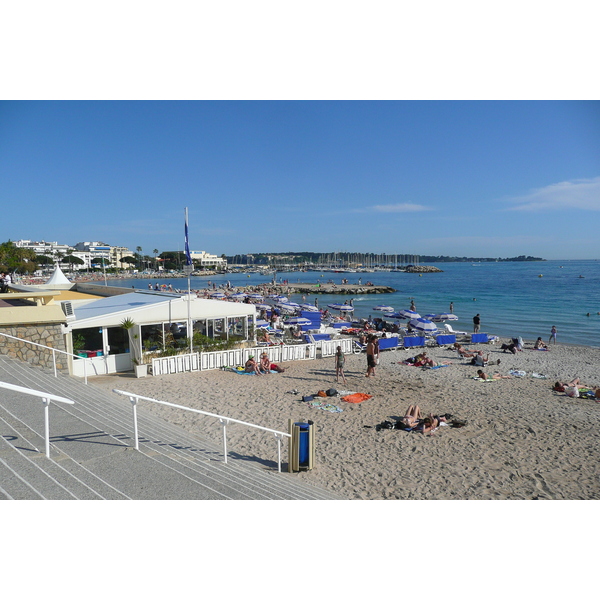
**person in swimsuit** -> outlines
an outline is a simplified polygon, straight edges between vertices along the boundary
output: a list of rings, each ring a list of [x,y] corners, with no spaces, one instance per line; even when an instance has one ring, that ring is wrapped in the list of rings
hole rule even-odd
[[[375,376],[376,359],[375,356],[375,343],[374,345],[375,336],[371,335],[368,339],[366,350],[367,358],[367,370],[366,377]]]
[[[552,343],[556,344],[556,340],[557,332],[556,326],[552,326],[551,331],[550,337],[549,339],[549,343],[554,342]]]
[[[339,381],[340,374],[344,383],[346,383],[346,380],[344,370],[345,357],[342,351],[341,346],[337,346],[335,357],[336,377],[336,382],[340,382]]]

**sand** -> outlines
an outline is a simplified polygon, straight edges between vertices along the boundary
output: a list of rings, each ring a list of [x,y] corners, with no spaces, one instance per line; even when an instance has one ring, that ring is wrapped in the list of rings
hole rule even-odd
[[[313,420],[316,428],[316,464],[313,470],[292,475],[333,491],[348,499],[600,499],[600,463],[597,458],[600,439],[600,404],[593,399],[571,398],[551,390],[554,381],[579,377],[583,383],[600,387],[600,349],[557,344],[546,352],[527,349],[514,355],[500,351],[499,344],[479,346],[502,364],[486,369],[507,375],[512,368],[527,372],[527,376],[488,382],[475,381],[476,369],[447,348],[426,349],[434,360],[451,364],[440,369],[424,369],[398,363],[419,352],[415,349],[382,352],[375,377],[366,378],[366,355],[347,355],[346,361],[347,384],[336,382],[333,358],[283,363],[286,373],[261,376],[240,375],[220,370],[134,379],[130,374],[89,379],[91,384],[120,389],[287,432],[288,419],[299,421]],[[228,426],[228,451],[254,461],[261,469],[277,469],[277,446],[273,435],[239,425]],[[468,422],[464,428],[441,427],[431,436],[397,430],[376,430],[376,424],[401,417],[410,404],[418,404],[425,413],[449,413]],[[214,419],[150,403],[142,403],[140,410],[153,412],[189,431],[201,433],[221,444],[221,425]],[[343,411],[336,414],[310,407],[301,401],[302,396],[333,388],[343,391],[364,392],[374,397],[359,404],[349,404],[336,397],[328,399]],[[287,469],[287,443],[283,443],[283,469]],[[532,378],[531,373],[544,374],[548,379]]]

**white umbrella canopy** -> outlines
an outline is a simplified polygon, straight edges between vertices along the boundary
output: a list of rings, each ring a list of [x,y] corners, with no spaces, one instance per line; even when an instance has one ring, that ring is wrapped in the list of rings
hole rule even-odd
[[[420,318],[420,314],[414,311],[407,309],[402,309],[395,313],[399,316],[393,318],[417,319]]]
[[[439,314],[427,315],[425,316],[430,319],[434,322],[453,321],[459,320],[457,316],[451,313],[437,313]]]
[[[300,307],[302,311],[309,312],[320,312],[320,311],[316,306],[309,304],[300,304]]]
[[[327,306],[333,310],[337,310],[343,312],[350,312],[354,311],[354,307],[350,305],[346,304],[339,304],[333,303],[335,304],[328,304]]]
[[[372,310],[377,311],[388,313],[392,313],[396,310],[392,307],[387,305],[378,305],[372,308]]]
[[[296,325],[311,325],[312,321],[311,320],[304,317],[291,317],[285,320],[285,324]]]
[[[412,328],[426,333],[432,333],[437,332],[437,327],[433,322],[428,319],[421,318],[410,319],[409,323]]]

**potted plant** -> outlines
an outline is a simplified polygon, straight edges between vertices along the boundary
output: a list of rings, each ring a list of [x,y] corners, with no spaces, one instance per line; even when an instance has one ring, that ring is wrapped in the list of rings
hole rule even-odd
[[[130,350],[132,356],[132,360],[136,377],[145,377],[148,373],[148,365],[143,362],[143,357],[139,353],[137,341],[138,335],[133,332],[136,323],[130,318],[128,317],[121,322],[121,327],[125,329],[128,333]]]

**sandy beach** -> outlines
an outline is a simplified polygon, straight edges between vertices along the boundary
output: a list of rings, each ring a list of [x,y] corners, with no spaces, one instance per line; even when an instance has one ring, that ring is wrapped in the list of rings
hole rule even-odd
[[[508,375],[511,370],[525,371],[528,375],[483,382],[474,380],[477,369],[446,347],[426,349],[434,360],[449,366],[429,370],[400,363],[418,352],[414,349],[382,352],[375,377],[366,378],[366,355],[346,355],[347,384],[335,382],[334,358],[287,362],[284,373],[260,376],[240,375],[220,370],[134,379],[131,374],[93,378],[91,384],[134,392],[141,395],[220,414],[286,432],[288,420],[301,421],[312,420],[316,427],[316,465],[313,470],[292,475],[353,499],[600,499],[600,463],[597,456],[600,443],[600,404],[593,399],[569,397],[550,389],[555,381],[579,378],[583,384],[600,387],[600,349],[556,344],[546,351],[527,349],[515,355],[501,351],[499,344],[478,346],[501,364],[485,370]],[[266,469],[276,469],[277,447],[273,435],[238,425],[228,426],[228,445],[230,452],[247,457]],[[418,404],[424,413],[449,414],[467,421],[465,428],[441,427],[431,436],[399,430],[376,430],[379,422],[401,418],[410,404]],[[191,432],[200,432],[221,443],[221,427],[215,419],[145,402],[140,409],[153,412]],[[350,404],[337,397],[326,399],[343,411],[330,412],[309,406],[301,400],[302,396],[329,389],[370,394],[372,398],[358,404]],[[287,469],[287,443],[283,444],[283,462]],[[532,373],[544,375],[546,379],[532,377]]]

